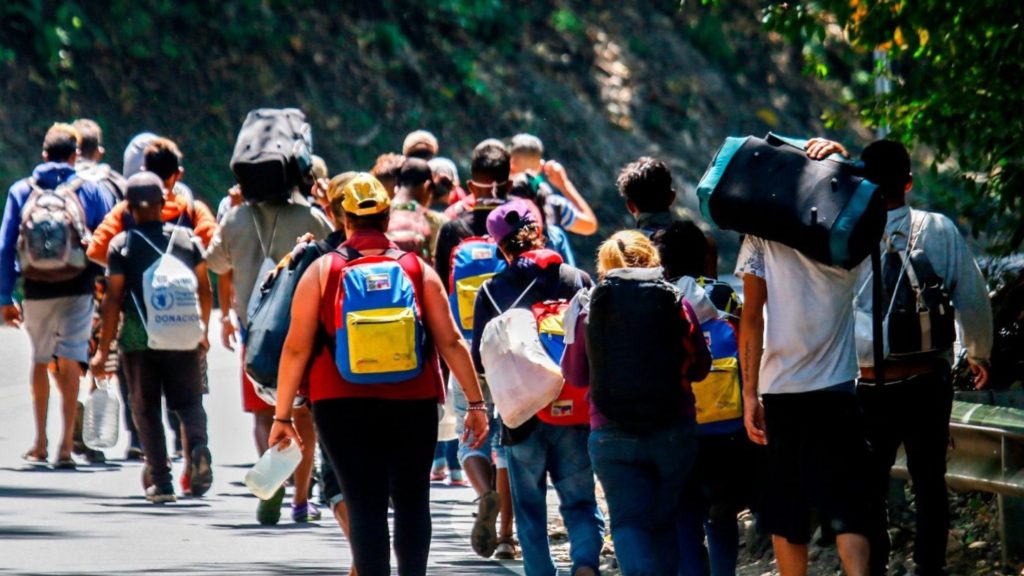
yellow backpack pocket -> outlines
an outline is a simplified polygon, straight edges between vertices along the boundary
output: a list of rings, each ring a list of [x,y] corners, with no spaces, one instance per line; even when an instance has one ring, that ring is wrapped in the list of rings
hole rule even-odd
[[[474,313],[474,305],[483,283],[495,275],[492,273],[468,277],[456,281],[455,290],[458,301],[458,319],[461,329],[468,331],[473,331]]]
[[[713,360],[711,370],[705,379],[691,384],[696,403],[697,420],[698,424],[706,424],[739,418],[743,417],[742,399],[740,383],[738,360],[732,356]]]
[[[417,323],[415,313],[411,307],[364,310],[351,312],[346,315],[346,330],[348,330],[348,347],[350,368],[353,374],[370,374],[402,372],[416,369],[419,365],[417,345]]]

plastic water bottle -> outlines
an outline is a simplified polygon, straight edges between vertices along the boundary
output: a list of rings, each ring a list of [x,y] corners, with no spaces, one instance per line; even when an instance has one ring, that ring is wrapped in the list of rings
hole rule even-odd
[[[111,387],[109,379],[97,380],[97,387],[90,394],[84,409],[83,422],[83,441],[89,448],[99,450],[113,447],[117,444],[120,424],[120,404],[117,395]]]
[[[301,461],[302,454],[297,444],[293,441],[286,447],[273,446],[268,449],[259,460],[246,474],[244,480],[246,486],[254,495],[263,500],[267,500],[274,496],[278,489],[293,472]]]

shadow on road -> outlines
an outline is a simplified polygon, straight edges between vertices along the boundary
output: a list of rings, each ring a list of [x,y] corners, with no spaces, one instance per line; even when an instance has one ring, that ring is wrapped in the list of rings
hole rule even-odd
[[[33,527],[21,526],[4,526],[0,528],[0,540],[6,541],[13,540],[59,539],[80,538],[84,536],[79,533]]]
[[[53,498],[76,499],[111,499],[112,497],[91,493],[77,491],[48,488],[20,487],[0,486],[0,498],[50,499]]]

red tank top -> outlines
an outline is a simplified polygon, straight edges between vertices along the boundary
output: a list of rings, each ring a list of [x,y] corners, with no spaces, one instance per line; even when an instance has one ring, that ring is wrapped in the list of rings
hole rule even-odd
[[[423,369],[419,375],[403,382],[371,385],[354,384],[343,379],[334,360],[334,350],[332,345],[322,347],[313,360],[310,372],[310,398],[314,403],[325,399],[348,398],[373,398],[393,400],[414,400],[435,399],[444,403],[444,391],[437,352],[429,336],[423,346],[424,360]],[[342,273],[347,261],[336,251],[324,256],[331,265],[320,307],[320,324],[332,341],[335,336]],[[343,244],[360,252],[398,248],[382,233],[361,232],[354,235]],[[422,311],[423,275],[423,265],[414,254],[406,254],[398,262],[413,281],[417,303]]]

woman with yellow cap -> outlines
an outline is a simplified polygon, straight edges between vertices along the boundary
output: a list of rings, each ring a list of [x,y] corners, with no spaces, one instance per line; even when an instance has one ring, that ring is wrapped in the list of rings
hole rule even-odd
[[[354,565],[361,576],[391,575],[387,501],[394,504],[395,554],[401,576],[425,575],[430,544],[429,475],[437,437],[438,407],[445,396],[437,357],[443,358],[462,385],[470,404],[465,429],[476,439],[488,438],[486,409],[467,345],[456,326],[440,277],[415,254],[401,252],[386,236],[391,202],[382,184],[369,174],[358,174],[344,185],[342,205],[346,241],[307,270],[296,289],[292,307],[292,320],[280,362],[277,402],[269,444],[303,442],[292,422],[292,403],[311,359],[310,396],[321,441],[333,463],[349,508]],[[382,298],[388,302],[386,307],[373,308]]]

